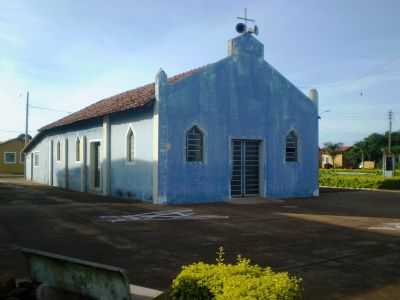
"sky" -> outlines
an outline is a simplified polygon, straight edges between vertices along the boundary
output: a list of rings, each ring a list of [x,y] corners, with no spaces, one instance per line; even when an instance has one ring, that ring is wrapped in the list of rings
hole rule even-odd
[[[261,33],[257,37],[265,46],[265,59],[305,93],[311,88],[317,88],[320,95],[320,142],[341,142],[350,145],[375,132],[384,133],[388,128],[387,112],[391,109],[394,113],[393,130],[400,130],[400,17],[400,0],[337,0],[333,1],[305,0],[300,1],[290,0],[239,1],[225,0],[148,1],[122,0],[107,1],[95,0],[76,1],[58,0],[0,0],[0,142],[13,137],[25,131],[25,106],[26,92],[30,91],[29,133],[34,136],[40,127],[99,100],[153,81],[157,72],[161,68],[171,75],[219,60],[227,55],[227,41],[235,36],[236,16],[243,16],[243,8],[247,7],[249,17],[255,19]]]

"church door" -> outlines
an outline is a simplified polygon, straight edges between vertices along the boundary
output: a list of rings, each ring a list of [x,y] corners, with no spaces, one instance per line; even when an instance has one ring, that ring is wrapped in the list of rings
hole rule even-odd
[[[231,189],[231,196],[234,197],[255,196],[259,195],[260,167],[259,169],[260,145],[260,140],[232,140],[232,166]]]

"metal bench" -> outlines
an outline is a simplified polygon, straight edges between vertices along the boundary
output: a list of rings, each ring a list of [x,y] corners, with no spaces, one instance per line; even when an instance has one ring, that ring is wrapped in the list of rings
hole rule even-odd
[[[130,285],[126,273],[123,269],[78,259],[55,254],[37,250],[22,248],[21,251],[27,260],[29,272],[32,280],[37,282],[46,284],[48,287],[62,290],[74,293],[91,298],[101,300],[131,300]]]

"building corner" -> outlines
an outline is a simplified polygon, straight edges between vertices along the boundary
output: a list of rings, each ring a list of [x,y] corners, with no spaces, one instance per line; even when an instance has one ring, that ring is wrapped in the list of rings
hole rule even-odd
[[[103,119],[102,138],[102,143],[101,141],[102,149],[102,169],[103,173],[102,180],[102,189],[103,195],[110,195],[111,187],[110,185],[111,181],[111,144],[111,135],[110,116],[106,115]]]
[[[160,150],[160,138],[162,137],[160,134],[160,117],[162,115],[168,82],[167,74],[161,69],[160,69],[156,76],[155,81],[155,101],[153,111],[153,135],[152,150],[153,170],[152,174],[153,178],[152,183],[152,195],[153,203],[159,204],[163,203],[161,193],[162,195],[160,182],[163,182],[163,176],[165,176],[164,172],[159,171],[164,166],[160,162],[161,155]]]

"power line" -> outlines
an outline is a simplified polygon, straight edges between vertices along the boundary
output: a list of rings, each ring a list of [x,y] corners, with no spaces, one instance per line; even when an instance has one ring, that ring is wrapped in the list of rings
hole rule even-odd
[[[24,131],[22,130],[14,130],[4,129],[0,129],[0,132],[15,133],[21,133]]]
[[[55,108],[47,107],[45,106],[31,105],[28,100],[28,107],[33,109],[44,110],[56,112],[67,113],[72,113],[72,112],[59,109]],[[22,93],[18,95],[18,98],[22,97]],[[27,92],[27,100],[29,97],[29,92]]]
[[[66,113],[70,113],[72,112],[56,109],[47,107],[32,105],[31,105],[28,107],[35,109],[44,110],[56,112]]]
[[[25,145],[27,142],[27,136],[29,132],[28,126],[29,124],[29,110],[32,109],[44,110],[56,112],[65,113],[72,113],[67,111],[42,106],[32,105],[29,102],[29,92],[28,90],[26,97],[26,108],[25,115],[26,113],[25,119],[26,117],[25,124]],[[22,130],[14,130],[4,129],[0,129],[0,132],[11,133],[21,133]]]

